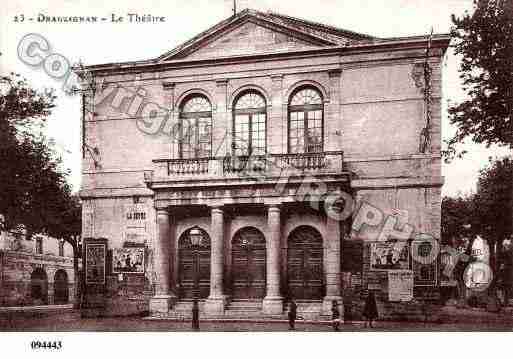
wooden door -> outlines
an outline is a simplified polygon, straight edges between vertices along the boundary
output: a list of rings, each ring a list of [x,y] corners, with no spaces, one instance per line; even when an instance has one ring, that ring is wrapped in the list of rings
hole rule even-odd
[[[266,287],[266,254],[265,239],[262,233],[254,228],[246,228],[239,231],[234,237],[232,244],[232,297],[235,299],[256,299],[265,297]]]
[[[207,234],[202,231],[204,238],[200,245],[192,245],[187,231],[179,241],[179,269],[178,271],[179,281],[178,285],[179,289],[179,297],[184,299],[201,298],[205,298],[209,296],[210,290],[210,262],[211,256],[210,241]]]
[[[324,295],[323,266],[323,257],[322,238],[316,230],[310,227],[302,226],[293,231],[289,237],[287,262],[288,284],[288,294],[292,299],[317,300],[322,299]]]

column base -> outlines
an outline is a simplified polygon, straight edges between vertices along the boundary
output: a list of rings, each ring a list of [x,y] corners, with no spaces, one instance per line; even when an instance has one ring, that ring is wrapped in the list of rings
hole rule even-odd
[[[322,309],[322,315],[331,316],[332,314],[332,307],[333,301],[337,301],[337,302],[339,309],[340,317],[342,320],[344,314],[343,307],[343,301],[341,296],[327,296],[323,298]]]
[[[272,297],[268,296],[263,299],[262,306],[262,312],[265,314],[282,314],[283,312],[283,298],[280,296],[276,296]]]
[[[224,296],[222,297],[217,297],[213,298],[209,297],[205,302],[204,307],[205,314],[210,315],[220,315],[224,314],[225,303],[226,301]]]
[[[150,299],[149,306],[149,310],[151,314],[156,313],[168,313],[169,311],[172,307],[174,301],[174,297],[170,295],[156,295]]]

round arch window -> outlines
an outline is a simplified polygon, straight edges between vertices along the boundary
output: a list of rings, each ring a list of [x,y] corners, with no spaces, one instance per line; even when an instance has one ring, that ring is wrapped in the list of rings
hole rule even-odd
[[[235,155],[264,155],[266,152],[266,102],[264,97],[259,93],[255,91],[248,91],[241,94],[236,100],[233,108],[233,151]]]
[[[288,153],[314,153],[323,151],[323,120],[324,116],[323,109],[323,101],[321,93],[316,89],[312,87],[303,87],[296,91],[292,94],[289,102],[288,111],[289,118],[288,125]]]
[[[204,95],[194,95],[185,100],[180,109],[180,125],[181,133],[179,145],[179,154],[180,158],[203,158],[211,156],[212,134],[212,107],[210,102]]]

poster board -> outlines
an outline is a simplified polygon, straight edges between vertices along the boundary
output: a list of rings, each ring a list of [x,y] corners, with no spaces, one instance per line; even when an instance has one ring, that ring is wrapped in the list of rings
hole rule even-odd
[[[146,203],[133,203],[135,204],[124,205],[124,219],[125,223],[124,238],[126,242],[134,242],[143,243],[147,240],[148,218],[149,213],[148,212]]]
[[[84,245],[85,267],[85,284],[105,284],[106,276],[106,265],[107,245],[105,240],[86,239]]]
[[[407,302],[413,300],[413,287],[414,289],[413,270],[389,270],[388,273],[388,289],[389,301],[398,302]]]
[[[144,246],[130,246],[132,247],[118,248],[113,249],[112,258],[112,263],[113,273],[125,273],[144,274],[145,262],[145,250]]]
[[[371,270],[392,270],[409,269],[409,252],[407,243],[403,241],[382,241],[380,242],[375,242],[371,243],[371,251],[370,266]]]

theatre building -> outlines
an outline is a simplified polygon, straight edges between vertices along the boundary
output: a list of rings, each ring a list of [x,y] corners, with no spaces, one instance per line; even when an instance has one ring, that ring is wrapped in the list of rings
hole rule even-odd
[[[290,299],[297,301],[300,311],[315,316],[329,315],[333,303],[351,305],[356,314],[369,291],[375,291],[380,306],[384,308],[436,297],[438,282],[437,261],[425,264],[411,259],[411,241],[419,232],[440,239],[441,163],[440,151],[441,75],[443,58],[449,42],[448,35],[379,38],[276,13],[245,10],[212,27],[157,58],[144,61],[90,65],[77,70],[83,81],[83,165],[82,169],[83,237],[100,241],[89,252],[102,258],[86,262],[86,283],[104,286],[97,294],[109,314],[148,310],[154,315],[186,315],[194,298],[199,298],[202,316],[282,316]],[[358,219],[358,208],[363,203],[373,208],[373,218],[392,216],[398,220],[386,238],[378,235],[383,224]],[[405,285],[397,285],[397,274],[405,275]],[[413,229],[406,239],[403,235],[407,224]],[[400,241],[406,245],[398,251]]]

